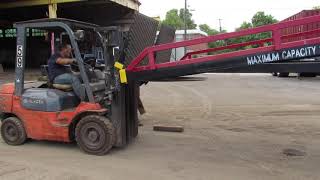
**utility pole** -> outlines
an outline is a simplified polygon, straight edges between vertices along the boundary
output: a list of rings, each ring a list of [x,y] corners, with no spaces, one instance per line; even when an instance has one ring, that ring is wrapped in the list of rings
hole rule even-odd
[[[187,11],[188,7],[187,4],[187,0],[185,0],[185,4],[184,15],[184,39],[186,42],[187,38],[187,28],[188,30],[187,23]],[[187,52],[187,47],[184,47],[184,54],[188,53]]]
[[[219,21],[220,34],[222,31],[222,19],[218,19]]]

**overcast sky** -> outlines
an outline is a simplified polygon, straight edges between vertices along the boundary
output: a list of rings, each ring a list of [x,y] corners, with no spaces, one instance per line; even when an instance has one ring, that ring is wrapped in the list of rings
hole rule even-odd
[[[229,31],[233,31],[237,27],[244,21],[250,21],[253,15],[258,11],[263,11],[274,16],[276,19],[281,20],[305,9],[312,9],[312,7],[320,5],[320,0],[188,0],[189,8],[196,11],[193,12],[193,18],[197,24],[201,24],[205,23],[209,25],[214,28],[219,29],[219,23],[218,19],[223,19],[222,24],[223,28]],[[184,7],[184,0],[139,0],[142,4],[140,8],[140,12],[149,16],[155,17],[160,15],[163,20],[167,11],[174,8],[179,9]]]

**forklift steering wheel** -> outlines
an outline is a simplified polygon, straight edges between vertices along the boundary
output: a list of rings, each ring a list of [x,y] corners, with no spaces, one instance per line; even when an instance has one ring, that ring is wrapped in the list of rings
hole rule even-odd
[[[95,68],[91,66],[91,65],[84,62],[83,63],[85,67],[86,68],[90,69],[94,69]],[[77,62],[74,62],[71,64],[70,65],[78,68],[79,66]]]

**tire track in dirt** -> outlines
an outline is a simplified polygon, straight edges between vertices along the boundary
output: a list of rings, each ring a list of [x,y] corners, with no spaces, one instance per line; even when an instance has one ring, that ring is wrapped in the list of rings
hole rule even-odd
[[[211,118],[212,112],[212,108],[213,106],[210,100],[210,97],[204,92],[200,92],[199,89],[196,89],[193,87],[188,86],[184,85],[174,84],[173,86],[177,87],[178,88],[182,89],[187,92],[194,95],[193,97],[198,97],[199,101],[195,102],[200,104],[202,108],[200,110],[200,118],[204,118],[206,119]],[[189,96],[184,96],[184,98],[187,97],[191,97]]]
[[[174,86],[177,88],[184,90],[189,95],[185,95],[184,98],[187,97],[192,97],[197,100],[195,101],[197,102],[193,102],[200,106],[199,111],[196,115],[196,119],[202,119],[202,121],[206,121],[210,123],[210,122],[215,120],[216,115],[212,115],[213,113],[213,108],[214,106],[211,99],[207,94],[207,92],[203,91],[199,91],[199,87],[196,88],[191,86],[185,85],[175,84]],[[212,133],[216,127],[209,126],[207,127],[194,127],[192,128],[191,124],[188,128],[193,129],[202,135],[204,137],[206,137],[208,146],[210,143],[210,145],[215,144],[217,139],[221,139],[218,136],[213,133]],[[190,119],[184,122],[187,124],[188,123],[192,123],[193,119],[188,118]],[[211,118],[214,117],[214,119]]]
[[[59,171],[59,174],[55,171],[51,170],[50,171],[46,169],[35,167],[26,166],[2,161],[0,161],[0,180],[48,180],[54,179],[65,180],[89,180],[90,178],[83,176],[77,175],[70,172]]]

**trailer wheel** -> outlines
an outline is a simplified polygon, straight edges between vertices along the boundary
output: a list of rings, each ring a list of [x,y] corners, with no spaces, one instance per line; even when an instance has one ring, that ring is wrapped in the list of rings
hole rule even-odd
[[[287,72],[280,72],[278,75],[278,77],[289,77],[289,73]]]
[[[24,128],[23,123],[18,118],[14,117],[11,117],[4,119],[1,125],[1,135],[3,139],[7,144],[15,146],[24,144],[27,139],[27,135]]]
[[[76,127],[75,131],[76,141],[80,149],[86,153],[94,155],[104,155],[108,153],[109,151],[113,146],[115,142],[115,131],[114,127],[110,121],[110,120],[105,117],[101,116],[94,115],[90,115],[85,117],[80,120]]]

